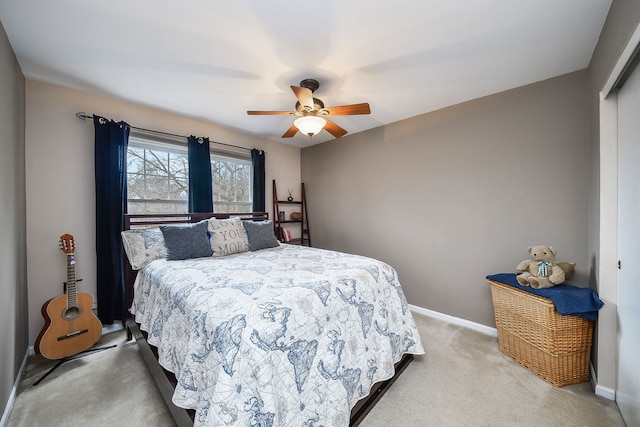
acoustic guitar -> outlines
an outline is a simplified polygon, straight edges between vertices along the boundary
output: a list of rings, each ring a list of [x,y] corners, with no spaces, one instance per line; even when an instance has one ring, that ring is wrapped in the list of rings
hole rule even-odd
[[[99,319],[92,313],[93,297],[90,293],[82,292],[77,292],[75,268],[75,245],[73,235],[65,234],[60,237],[60,247],[66,255],[67,263],[67,272],[66,293],[45,302],[42,307],[41,312],[45,320],[45,324],[37,338],[34,347],[36,353],[41,355],[48,359],[62,359],[76,354],[88,349],[98,341],[102,333],[102,325]]]

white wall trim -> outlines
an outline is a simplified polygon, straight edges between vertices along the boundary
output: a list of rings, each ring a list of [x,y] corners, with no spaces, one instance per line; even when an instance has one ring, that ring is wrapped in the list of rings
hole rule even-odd
[[[33,346],[29,346],[25,354],[16,378],[2,417],[0,420],[0,427],[6,427],[14,406],[18,388],[25,372],[29,357],[35,355],[35,351]],[[103,325],[102,335],[112,332],[124,329],[124,324],[117,322],[111,325]]]
[[[602,397],[609,400],[614,401],[616,400],[616,391],[610,388],[602,386],[596,385],[595,390],[595,395]]]
[[[497,337],[497,329],[464,319],[452,316],[417,306],[409,304],[409,307],[412,312],[460,326],[465,327],[493,337]],[[25,354],[13,387],[2,418],[0,421],[0,427],[6,427],[13,408],[18,387],[22,378],[29,357],[34,354],[34,350],[31,345]],[[605,387],[597,385],[597,378],[592,364],[590,365],[592,386],[596,395],[615,402],[615,390]],[[106,333],[121,329],[123,327],[114,327],[113,330],[108,330]]]
[[[33,353],[33,348],[34,347],[30,346],[25,353],[20,367],[17,375],[3,414],[2,419],[0,419],[0,427],[6,427],[13,409],[18,388],[22,378],[26,369],[28,359]]]
[[[600,217],[599,221],[598,276],[598,294],[605,304],[599,313],[597,325],[598,340],[596,349],[599,379],[595,387],[596,395],[611,396],[615,399],[618,372],[618,347],[617,284],[618,236],[618,138],[617,124],[618,118],[616,85],[640,41],[640,25],[638,23],[600,92],[599,115],[600,130],[599,139],[599,148],[600,158],[599,205]]]
[[[600,384],[610,388],[615,388],[617,380],[617,340],[618,328],[617,305],[618,213],[618,171],[617,166],[618,158],[617,135],[617,93],[613,93],[600,101],[600,139],[599,150],[600,154],[599,237],[599,256],[597,269],[598,281],[598,294],[604,305],[598,314],[598,321],[596,325],[598,333],[597,349],[597,368]]]
[[[112,332],[114,332],[119,331],[124,329],[124,327],[123,323],[119,322],[114,322],[113,324],[107,325],[103,325],[102,328],[102,333],[101,335],[103,336]]]
[[[464,319],[448,315],[413,305],[409,304],[410,310],[418,314],[444,321],[460,326],[462,326],[474,330],[493,337],[497,337],[498,336],[496,328],[494,328]]]
[[[609,96],[614,88],[615,83],[617,82],[631,58],[637,46],[640,45],[640,24],[636,26],[636,27],[633,33],[627,42],[627,43],[610,74],[600,94],[600,99],[603,100]]]
[[[606,387],[599,385],[596,374],[594,369],[593,364],[590,364],[590,381],[595,394],[596,395],[615,402],[616,396],[616,390]]]
[[[474,330],[490,336],[497,337],[497,329],[463,319],[413,305],[409,304],[409,307],[412,312],[443,321]],[[596,374],[592,364],[590,364],[590,381],[596,395],[615,402],[616,393],[614,389],[598,385]]]

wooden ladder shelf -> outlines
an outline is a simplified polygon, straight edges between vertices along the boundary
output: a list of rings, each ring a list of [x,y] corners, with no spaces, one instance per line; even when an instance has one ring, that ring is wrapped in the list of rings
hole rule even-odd
[[[273,216],[274,234],[281,242],[286,243],[311,246],[311,241],[308,220],[304,182],[301,185],[301,196],[300,200],[293,200],[291,196],[283,200],[279,200],[275,180],[272,181],[273,201]],[[297,213],[294,218],[290,217],[293,213]]]

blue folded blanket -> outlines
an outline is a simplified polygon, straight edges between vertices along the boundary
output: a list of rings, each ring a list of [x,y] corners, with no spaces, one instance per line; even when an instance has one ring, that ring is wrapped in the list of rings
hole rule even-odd
[[[530,287],[521,286],[517,281],[516,274],[510,273],[501,273],[486,276],[487,279],[513,286],[517,288],[552,300],[556,306],[557,311],[562,315],[566,315],[579,316],[591,320],[596,320],[597,312],[604,304],[599,298],[596,292],[589,288],[581,288],[566,284],[557,285],[551,288],[537,289]]]

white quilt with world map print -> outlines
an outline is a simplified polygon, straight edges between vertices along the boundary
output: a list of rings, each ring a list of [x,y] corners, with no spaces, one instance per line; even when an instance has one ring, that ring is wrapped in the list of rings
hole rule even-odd
[[[373,383],[393,377],[395,364],[404,353],[424,354],[418,331],[394,269],[385,263],[370,258],[302,246],[282,245],[280,247],[222,257],[203,258],[181,261],[156,260],[140,271],[136,280],[132,312],[143,330],[148,332],[148,341],[158,348],[160,365],[177,375],[178,383],[172,399],[177,406],[196,410],[194,426],[298,426],[313,427],[348,426],[351,407],[368,394]]]

